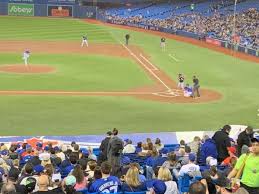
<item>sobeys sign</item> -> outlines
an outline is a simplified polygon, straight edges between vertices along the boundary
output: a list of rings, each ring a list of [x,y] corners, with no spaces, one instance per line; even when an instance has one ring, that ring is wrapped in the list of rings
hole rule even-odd
[[[34,5],[32,4],[21,4],[9,3],[8,6],[8,15],[19,16],[34,16]]]

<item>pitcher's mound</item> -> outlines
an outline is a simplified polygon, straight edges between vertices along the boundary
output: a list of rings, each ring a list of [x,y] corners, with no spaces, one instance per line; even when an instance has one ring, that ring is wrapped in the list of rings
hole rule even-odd
[[[50,73],[55,71],[55,68],[47,66],[41,65],[28,65],[28,66],[16,64],[17,65],[8,65],[0,66],[0,71],[3,72],[13,73],[28,74],[35,74]]]

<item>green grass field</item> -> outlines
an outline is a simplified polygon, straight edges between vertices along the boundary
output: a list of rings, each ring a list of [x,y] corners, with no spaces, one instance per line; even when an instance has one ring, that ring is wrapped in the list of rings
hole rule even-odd
[[[186,75],[187,82],[191,83],[192,74],[198,75],[203,88],[208,88],[219,92],[224,96],[221,100],[212,103],[188,104],[166,103],[143,100],[131,97],[59,96],[0,96],[0,135],[56,135],[99,134],[106,132],[108,128],[118,127],[123,133],[140,132],[150,132],[194,130],[215,130],[225,124],[241,124],[259,127],[259,119],[257,109],[259,109],[259,92],[258,88],[259,78],[259,64],[240,60],[217,52],[173,40],[167,40],[167,52],[162,52],[159,47],[160,37],[139,32],[131,31],[131,44],[137,45],[151,56],[151,61],[158,66],[175,80],[179,71]],[[40,54],[34,53],[30,63],[47,64],[56,68],[58,72],[42,75],[24,75],[0,73],[0,90],[54,90],[77,91],[126,91],[130,89],[153,83],[140,67],[132,60],[118,57],[74,54],[69,55],[55,54]],[[80,20],[39,18],[11,17],[0,17],[0,40],[35,40],[42,41],[51,40],[80,42],[83,34],[87,33],[90,43],[117,43],[114,37],[122,41],[127,30],[117,29],[111,27],[88,24]],[[21,53],[0,53],[0,65],[21,63]],[[172,53],[181,61],[177,62],[168,57],[168,53]]]

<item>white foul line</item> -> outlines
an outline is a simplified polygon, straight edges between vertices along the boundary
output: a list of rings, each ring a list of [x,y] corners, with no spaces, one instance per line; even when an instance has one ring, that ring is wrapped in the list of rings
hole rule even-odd
[[[159,82],[160,80],[160,84],[161,83],[169,90],[171,90],[171,88],[166,85],[153,71],[144,64],[143,63],[131,50],[122,43],[120,42],[123,47],[136,59],[151,73]]]
[[[146,62],[150,64],[153,68],[152,70],[157,70],[159,69],[155,66],[147,59],[141,54],[140,53],[140,57],[142,57]]]
[[[89,92],[71,91],[18,91],[20,90],[15,91],[11,91],[7,90],[9,91],[0,91],[0,95],[3,94],[17,94],[24,95],[28,94],[35,95],[45,94],[54,95],[56,94],[57,95],[61,94],[66,95],[66,94],[75,95],[107,95],[111,94],[124,95],[145,95],[152,94],[152,92],[122,92],[110,92],[106,91],[100,92]]]
[[[173,55],[169,54],[169,58],[170,57],[177,62],[179,62],[179,60],[175,57]]]

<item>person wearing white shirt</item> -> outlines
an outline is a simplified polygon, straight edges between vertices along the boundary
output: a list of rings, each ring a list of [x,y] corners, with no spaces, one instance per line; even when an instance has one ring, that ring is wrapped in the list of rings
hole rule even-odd
[[[133,144],[132,146],[132,141],[128,139],[125,140],[126,144],[125,147],[123,149],[122,153],[124,154],[128,154],[135,153],[136,149],[136,148]]]
[[[195,164],[196,157],[195,154],[191,153],[189,155],[189,163],[185,165],[182,166],[178,174],[180,175],[178,176],[184,176],[184,174],[189,174],[194,172],[198,172],[200,171],[200,167],[199,166]]]

